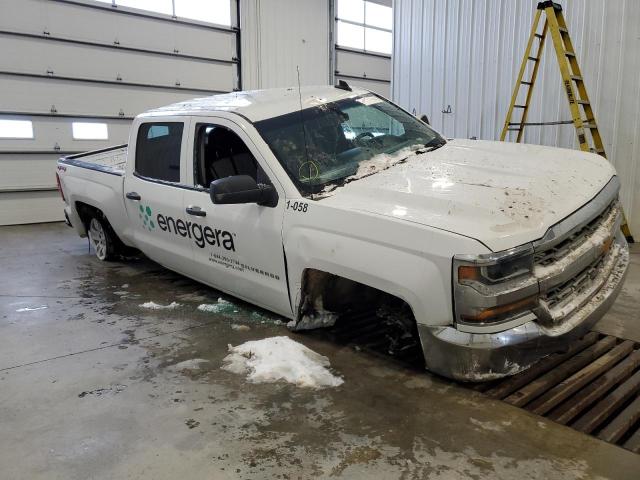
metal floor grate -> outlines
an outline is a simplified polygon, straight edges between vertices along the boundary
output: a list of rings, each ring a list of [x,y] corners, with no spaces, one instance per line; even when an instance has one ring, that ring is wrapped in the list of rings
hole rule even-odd
[[[511,377],[481,384],[462,384],[467,387],[481,392],[488,397],[500,400],[629,450],[640,454],[640,343],[594,332],[590,333],[574,342],[566,353],[556,353],[545,358],[527,370]],[[419,369],[424,365],[420,346],[415,340],[399,333],[396,327],[377,315],[373,309],[342,315],[333,328],[316,330],[317,333],[337,343],[353,345],[371,353],[389,355],[408,366]]]
[[[640,453],[640,344],[595,332],[591,332],[573,344],[568,352],[550,355],[524,372],[508,378],[472,387],[487,396],[524,409],[603,440],[620,446],[635,453]]]

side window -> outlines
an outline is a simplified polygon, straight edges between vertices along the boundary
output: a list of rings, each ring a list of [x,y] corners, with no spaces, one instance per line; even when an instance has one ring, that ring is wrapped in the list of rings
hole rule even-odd
[[[180,122],[164,122],[160,123],[146,123],[141,125],[138,131],[135,162],[135,172],[142,176],[176,183],[180,181],[180,153],[184,124]]]
[[[199,186],[208,188],[212,181],[234,175],[249,175],[258,183],[266,184],[270,182],[260,167],[250,150],[237,134],[225,127],[211,124],[198,124],[196,128],[195,145],[195,183]]]

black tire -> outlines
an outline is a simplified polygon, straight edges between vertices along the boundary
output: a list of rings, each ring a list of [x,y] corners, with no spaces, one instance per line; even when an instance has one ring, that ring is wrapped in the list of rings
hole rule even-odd
[[[118,248],[119,240],[106,219],[101,215],[93,215],[89,220],[87,230],[90,242],[93,247],[97,258],[102,261],[113,261],[119,257]]]

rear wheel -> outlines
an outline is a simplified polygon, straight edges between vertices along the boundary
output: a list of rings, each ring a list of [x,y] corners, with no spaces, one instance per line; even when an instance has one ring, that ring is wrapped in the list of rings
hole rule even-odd
[[[116,239],[109,225],[103,220],[95,216],[90,219],[88,232],[89,238],[98,259],[102,261],[106,261],[113,260],[116,255]]]

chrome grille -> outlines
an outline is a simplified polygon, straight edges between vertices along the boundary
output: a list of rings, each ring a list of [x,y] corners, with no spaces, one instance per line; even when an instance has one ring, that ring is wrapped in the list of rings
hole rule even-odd
[[[550,309],[566,300],[578,295],[590,287],[597,275],[597,273],[604,263],[605,255],[603,255],[577,275],[566,282],[555,287],[544,294],[542,298],[547,304]]]
[[[609,216],[616,205],[617,200],[613,200],[603,212],[574,232],[561,242],[554,246],[535,253],[534,258],[534,264],[541,266],[547,266],[551,265],[564,257],[572,251],[580,247],[600,226]]]

